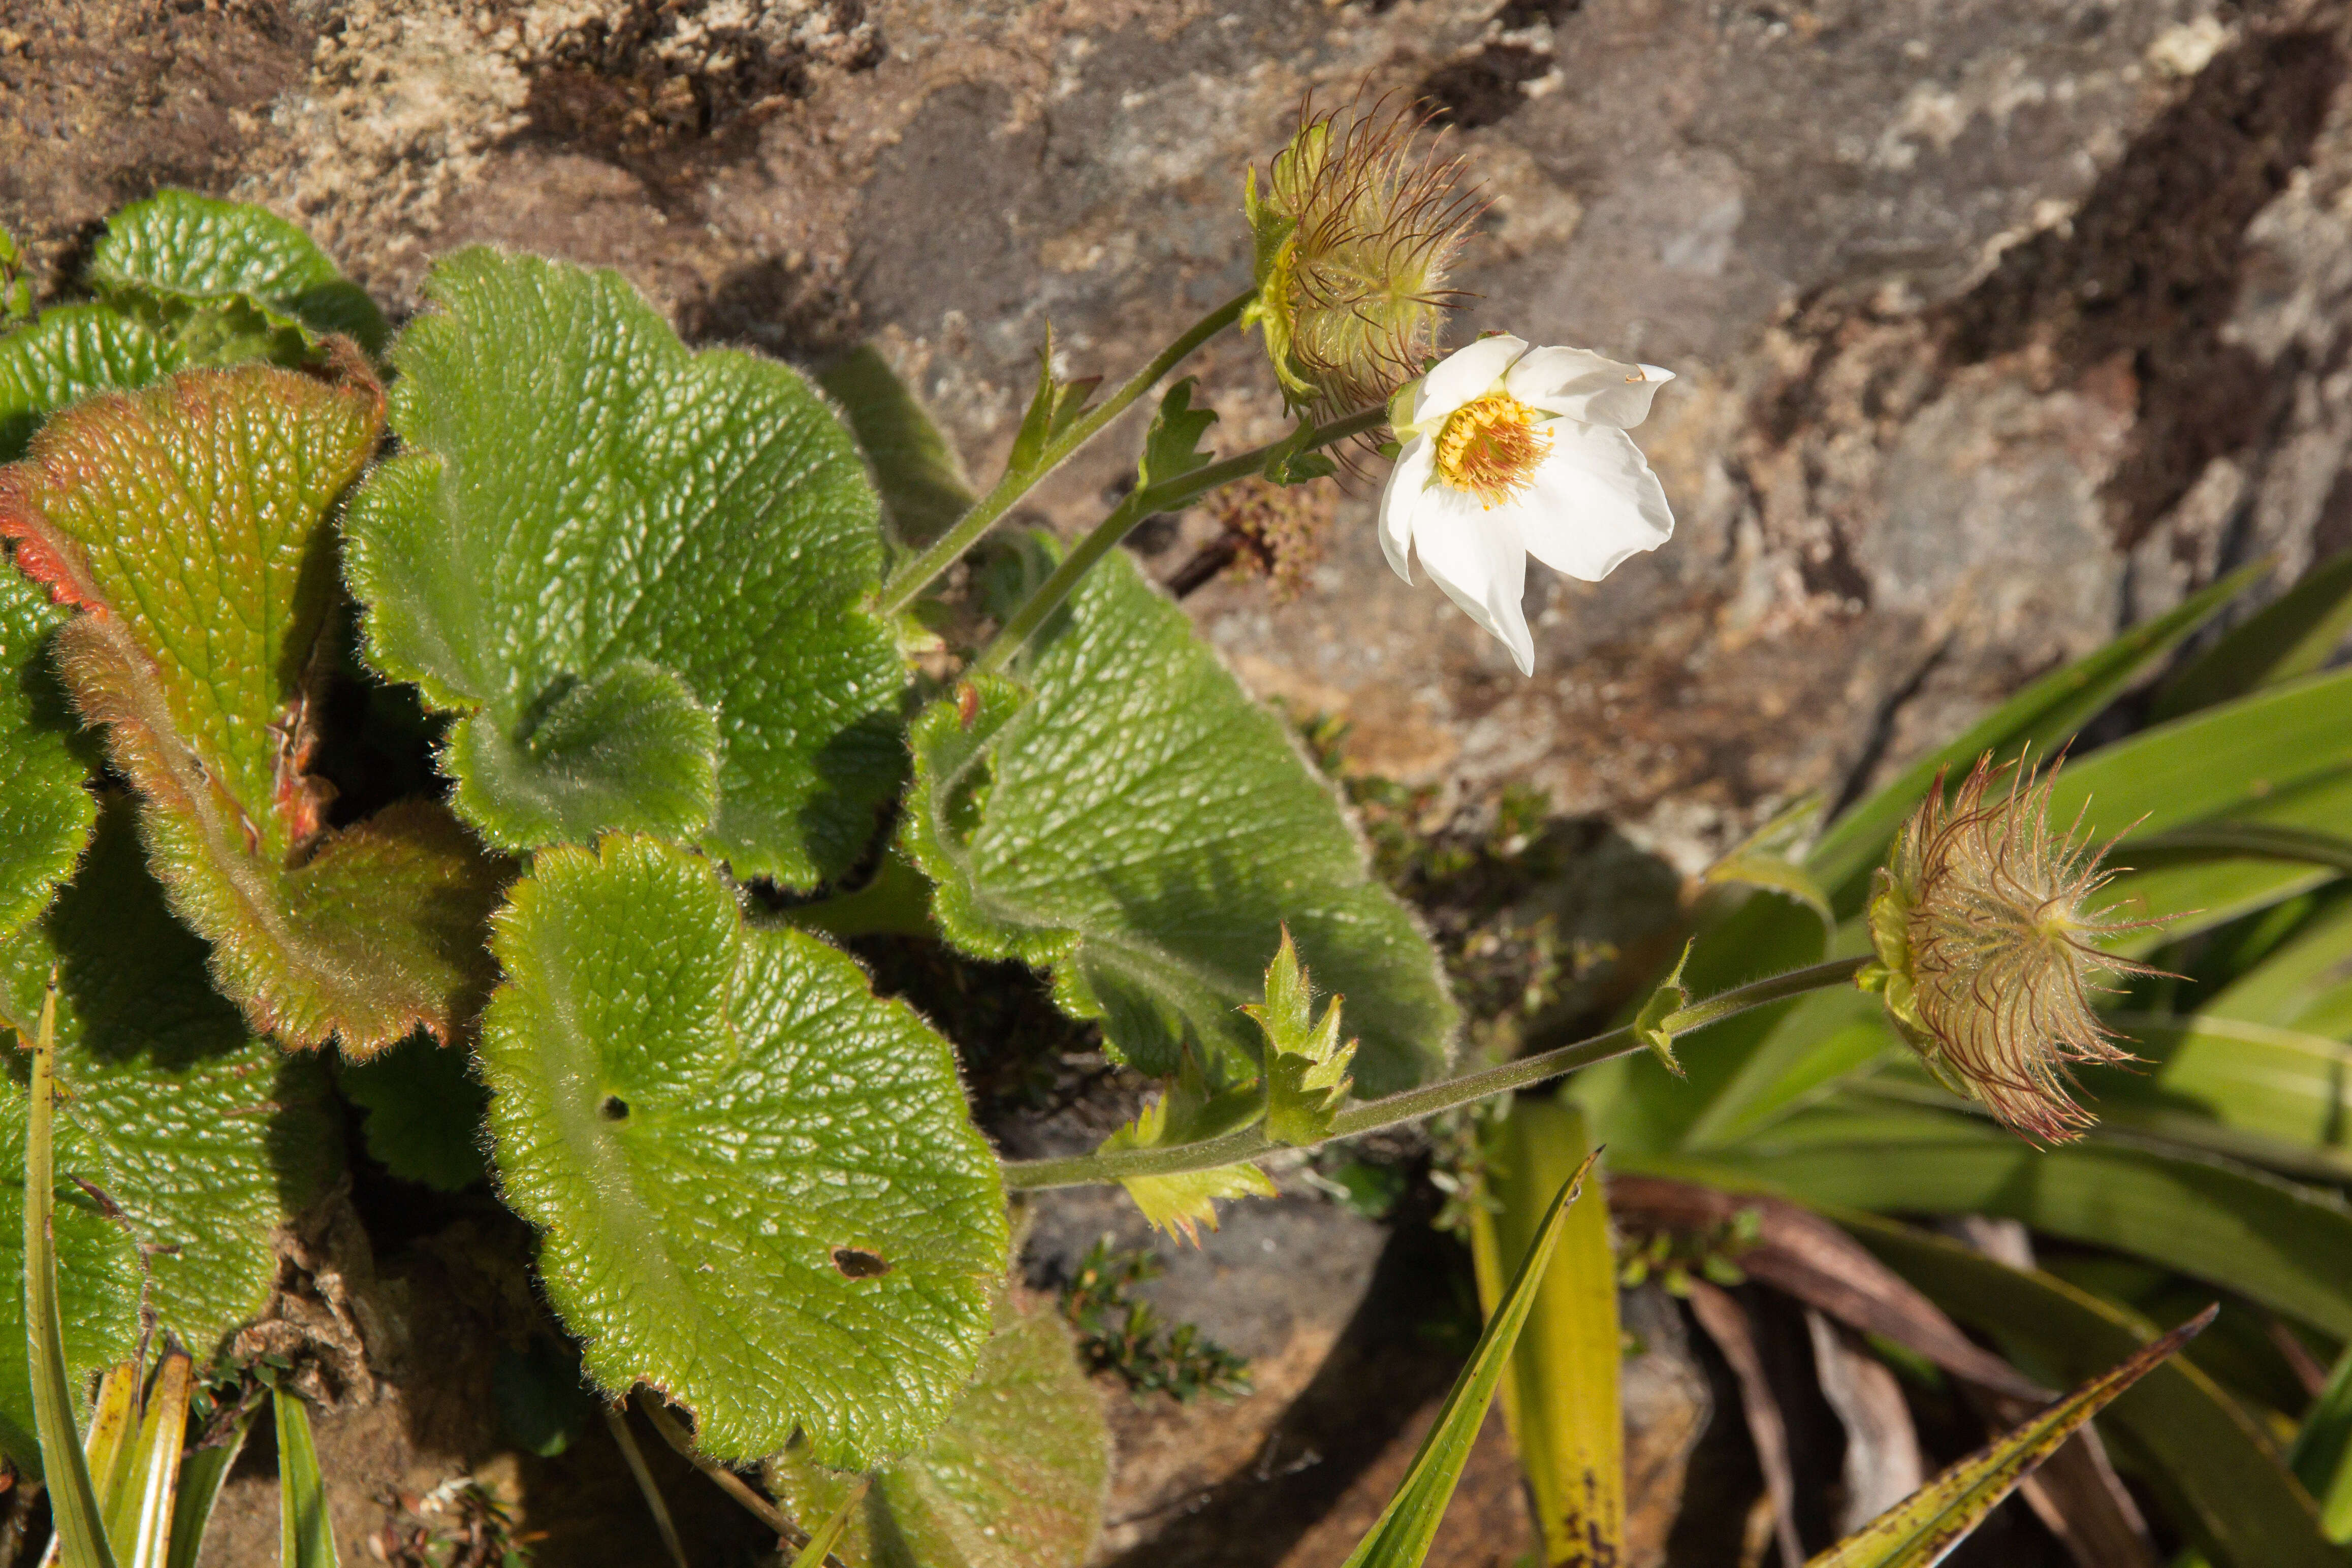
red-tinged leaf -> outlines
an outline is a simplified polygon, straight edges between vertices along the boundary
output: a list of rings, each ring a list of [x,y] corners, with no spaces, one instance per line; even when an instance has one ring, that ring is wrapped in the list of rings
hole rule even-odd
[[[330,788],[309,773],[320,648],[333,631],[334,559],[330,511],[374,451],[383,425],[383,392],[354,355],[330,379],[259,365],[181,372],[155,388],[97,397],[53,418],[23,461],[0,470],[0,535],[16,541],[16,565],[79,612],[57,634],[60,665],[83,720],[105,727],[112,762],[142,794],[142,838],[180,916],[213,944],[215,977],[258,1027],[306,1046],[340,1035],[346,1050],[363,1055],[422,1027],[445,1035],[487,987],[482,934],[499,874],[438,807],[412,802],[340,832],[321,830]]]

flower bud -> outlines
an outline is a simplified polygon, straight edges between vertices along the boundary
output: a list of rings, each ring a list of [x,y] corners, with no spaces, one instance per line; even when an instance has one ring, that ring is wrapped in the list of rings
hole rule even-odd
[[[1436,352],[1443,317],[1460,293],[1446,287],[1445,273],[1484,204],[1477,194],[1461,190],[1465,164],[1415,146],[1423,121],[1399,104],[1376,104],[1340,125],[1339,112],[1302,113],[1299,130],[1272,164],[1262,191],[1254,167],[1245,184],[1245,206],[1255,236],[1257,295],[1242,319],[1259,329],[1290,407],[1328,415],[1382,402]]]
[[[2029,1136],[2051,1142],[2070,1140],[2095,1119],[2068,1094],[2074,1061],[2132,1061],[2092,1005],[2106,977],[2152,971],[2105,953],[2097,944],[2105,936],[2147,924],[2086,908],[2087,900],[2113,875],[2098,867],[2104,852],[2049,822],[2052,779],[2013,768],[2006,792],[1990,796],[1998,774],[1988,753],[1948,802],[1941,781],[1902,829],[1888,864],[1877,872],[1868,917],[1878,960],[1858,978],[1866,988],[1880,989],[1892,1021],[1932,1072],[1951,1090],[1981,1101],[1997,1118]]]

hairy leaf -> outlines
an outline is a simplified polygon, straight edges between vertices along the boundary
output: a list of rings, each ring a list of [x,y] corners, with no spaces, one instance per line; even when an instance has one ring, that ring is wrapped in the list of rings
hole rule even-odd
[[[0,339],[0,462],[20,457],[35,432],[51,413],[100,392],[146,386],[184,365],[184,353],[140,323],[105,305],[76,305],[47,311],[35,322]]]
[[[439,1045],[425,1037],[416,1037],[365,1062],[345,1063],[338,1077],[344,1095],[366,1113],[362,1131],[368,1152],[394,1176],[452,1193],[482,1182],[488,1167],[481,1142],[488,1093],[469,1071],[469,1054],[458,1047]]]
[[[4,941],[46,908],[57,887],[69,875],[95,821],[95,802],[86,785],[89,768],[68,743],[69,715],[60,714],[47,679],[46,638],[65,618],[32,583],[0,570],[0,941]]]
[[[854,445],[822,398],[792,369],[729,350],[692,353],[619,276],[476,248],[443,259],[425,286],[434,310],[406,328],[393,357],[401,372],[391,419],[409,452],[381,466],[353,504],[347,526],[349,571],[378,669],[420,686],[432,706],[460,713],[444,762],[458,781],[457,809],[496,845],[520,850],[622,829],[698,841],[746,874],[803,886],[846,869],[871,841],[876,811],[904,775],[896,707],[907,679],[888,624],[864,606],[883,564],[876,500]]]
[[[1086,1559],[1100,1523],[1109,1469],[1109,1445],[1098,1399],[1076,1361],[1069,1328],[1050,1310],[1021,1314],[1008,1306],[999,1309],[999,1325],[982,1356],[978,1373],[922,1451],[879,1471],[835,1552],[846,1568],[1074,1568]],[[824,1469],[798,1444],[769,1466],[768,1478],[794,1514],[810,1525],[841,1509],[862,1478]]]
[[[1044,343],[1037,351],[1038,381],[1007,459],[1008,473],[1024,474],[1037,466],[1046,449],[1085,413],[1100,382],[1099,376],[1063,382],[1054,371],[1055,350],[1051,328],[1048,324]]]
[[[0,1022],[24,1030],[36,1020],[52,966],[59,972],[58,1079],[66,1096],[59,1119],[102,1158],[102,1171],[84,1173],[121,1211],[127,1232],[153,1251],[149,1301],[160,1325],[203,1355],[261,1310],[279,1268],[270,1234],[315,1199],[335,1175],[341,1129],[326,1106],[322,1066],[254,1038],[236,1009],[209,988],[204,945],[174,919],[142,858],[127,804],[118,800],[105,813],[83,868],[40,923],[0,947]]]
[[[703,1451],[725,1460],[779,1452],[797,1427],[821,1463],[855,1467],[911,1449],[942,1417],[979,1356],[1007,1248],[1001,1176],[990,1148],[970,1123],[950,1049],[902,1003],[877,1000],[852,960],[801,931],[743,925],[730,890],[706,861],[646,839],[614,835],[595,849],[543,851],[497,922],[496,951],[509,977],[484,1018],[480,1061],[489,1085],[497,1166],[506,1200],[542,1230],[541,1273],[595,1382],[615,1395],[642,1381],[696,1411]]]
[[[819,384],[836,401],[872,470],[882,504],[898,542],[917,548],[930,543],[971,507],[976,497],[959,457],[914,392],[898,376],[881,352],[866,343],[818,372]]]
[[[1267,1134],[1276,1142],[1302,1146],[1318,1143],[1328,1135],[1333,1117],[1352,1084],[1346,1071],[1357,1047],[1352,1040],[1342,1045],[1339,1037],[1342,998],[1328,998],[1318,1019],[1313,1015],[1311,983],[1286,931],[1273,964],[1267,968],[1264,1004],[1247,1004],[1243,1010],[1256,1020],[1266,1036],[1265,1073]]]
[[[354,339],[371,353],[381,353],[389,333],[384,319],[366,292],[347,279],[302,229],[263,208],[168,189],[116,212],[92,248],[85,280],[107,296],[134,295],[162,301],[209,304],[244,300],[320,335],[340,334]]]
[[[1192,408],[1191,398],[1198,380],[1188,376],[1173,384],[1162,397],[1138,465],[1138,489],[1144,489],[1181,477],[1209,464],[1210,456],[1199,450],[1200,442],[1219,417],[1213,410]]]
[[[1029,687],[983,679],[929,706],[912,732],[917,772],[904,833],[910,857],[938,883],[937,910],[949,940],[981,957],[1015,957],[1052,972],[1056,1000],[1074,1017],[1101,1019],[1109,1046],[1141,1071],[1170,1077],[1191,1048],[1214,1080],[1255,1076],[1260,1042],[1238,1006],[1257,998],[1286,927],[1320,983],[1347,996],[1362,1034],[1352,1067],[1360,1093],[1378,1096],[1423,1082],[1447,1061],[1458,1017],[1427,941],[1400,902],[1375,881],[1338,801],[1274,716],[1249,698],[1178,611],[1116,550],[1087,575],[1016,668]]]
[[[345,1051],[362,1055],[422,1027],[445,1035],[485,985],[480,930],[497,876],[439,807],[411,801],[340,832],[322,827],[327,788],[306,772],[316,735],[310,716],[334,595],[331,507],[373,452],[380,431],[381,392],[356,365],[335,382],[253,364],[230,371],[182,371],[163,386],[85,402],[48,423],[24,461],[0,471],[0,535],[16,540],[16,565],[80,613],[57,634],[62,670],[85,720],[106,726],[112,761],[142,794],[142,833],[178,914],[214,946],[214,976],[258,1027],[306,1046],[340,1034]]]

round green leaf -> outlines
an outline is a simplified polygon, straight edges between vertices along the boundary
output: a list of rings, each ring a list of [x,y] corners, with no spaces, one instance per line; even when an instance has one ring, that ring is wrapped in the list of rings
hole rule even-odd
[[[972,1381],[922,1451],[880,1471],[834,1552],[849,1568],[1070,1568],[1085,1560],[1099,1527],[1109,1467],[1108,1439],[1098,1397],[1076,1363],[1070,1329],[1048,1309],[1020,1315],[1006,1307]],[[810,1529],[839,1510],[857,1477],[824,1469],[797,1445],[769,1466],[768,1479],[800,1521]]]
[[[969,1116],[950,1047],[902,1003],[876,999],[855,962],[805,933],[744,925],[729,888],[703,859],[646,839],[612,836],[594,850],[543,851],[498,920],[493,946],[508,975],[485,1017],[481,1050],[499,1176],[509,1202],[542,1229],[541,1268],[551,1301],[583,1347],[587,1372],[608,1393],[646,1383],[695,1411],[704,1450],[727,1460],[773,1454],[799,1429],[820,1461],[856,1469],[913,1448],[942,1419],[987,1339],[991,1288],[1005,1268],[1007,1238],[999,1167]]]
[[[736,351],[691,352],[618,275],[473,248],[442,260],[426,286],[436,309],[404,329],[391,420],[411,454],[382,466],[351,508],[347,565],[378,668],[419,686],[434,706],[466,714],[444,762],[458,781],[457,807],[494,844],[521,850],[618,829],[698,841],[743,873],[804,885],[845,869],[871,841],[876,812],[904,775],[898,704],[907,678],[887,623],[866,608],[883,563],[877,502],[856,449],[821,396],[790,368]]]
[[[362,288],[347,279],[302,229],[264,208],[169,189],[118,211],[92,248],[87,280],[109,296],[130,292],[171,301],[210,302],[244,300],[319,334],[338,333],[355,339],[372,353],[381,353],[389,331],[381,312]]]

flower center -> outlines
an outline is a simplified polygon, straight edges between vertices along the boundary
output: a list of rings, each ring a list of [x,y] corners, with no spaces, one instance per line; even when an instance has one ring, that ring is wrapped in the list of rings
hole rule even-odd
[[[1453,487],[1475,495],[1486,507],[1494,507],[1513,498],[1531,486],[1536,470],[1551,448],[1551,434],[1538,427],[1539,412],[1498,390],[1466,404],[1450,415],[1437,435],[1434,463],[1437,476]]]

